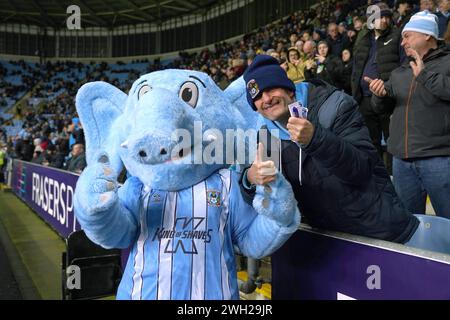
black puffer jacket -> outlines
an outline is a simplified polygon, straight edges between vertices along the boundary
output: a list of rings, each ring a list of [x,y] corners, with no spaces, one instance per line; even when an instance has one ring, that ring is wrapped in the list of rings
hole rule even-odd
[[[400,65],[400,60],[399,47],[401,40],[401,35],[400,30],[395,27],[391,27],[384,32],[376,41],[377,45],[376,59],[379,78],[385,81],[388,80],[391,72]],[[359,35],[353,50],[354,63],[351,81],[352,91],[352,96],[358,101],[360,101],[362,97],[360,83],[369,54],[371,46],[371,37],[374,32],[364,28]]]
[[[420,158],[436,156],[450,156],[450,51],[444,46],[429,52],[424,58],[425,69],[415,79],[408,61],[393,71],[389,80],[384,84],[389,96],[383,99],[372,95],[372,103],[376,112],[383,113],[387,112],[392,114],[390,125],[390,136],[388,140],[388,151],[395,156],[402,159],[413,158]]]
[[[308,93],[309,98],[308,103],[309,110],[308,119],[315,125],[315,133],[309,145],[302,149],[302,185],[299,181],[299,147],[287,138],[281,141],[282,172],[292,186],[302,215],[311,226],[321,228],[403,243],[409,240],[419,224],[418,220],[406,211],[398,198],[382,161],[372,143],[356,103],[351,97],[322,81],[316,81],[309,84]],[[244,188],[241,178],[241,191],[247,202],[251,203],[255,192]],[[271,144],[266,142],[269,153]]]

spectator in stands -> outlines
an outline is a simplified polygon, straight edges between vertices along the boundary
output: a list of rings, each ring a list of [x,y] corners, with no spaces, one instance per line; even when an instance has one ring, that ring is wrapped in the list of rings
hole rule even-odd
[[[271,56],[279,61],[280,61],[280,54],[274,49],[268,49],[266,52],[266,54]]]
[[[314,27],[315,29],[316,30],[320,28],[322,23],[321,22],[321,15],[320,13],[316,13],[313,18],[310,22],[310,25]]]
[[[398,0],[396,4],[396,10],[393,14],[393,21],[396,26],[401,29],[402,29],[404,25],[408,22],[412,14],[412,9],[411,0]]]
[[[303,63],[305,67],[305,73],[309,73],[309,77],[312,78],[311,74],[313,74],[316,72],[313,69],[317,67],[316,58],[316,53],[317,55],[316,48],[316,43],[311,40],[304,43],[304,53],[302,57]]]
[[[306,41],[303,46],[303,51],[304,55],[303,56],[303,60],[305,63],[309,60],[314,61],[316,53],[316,44],[314,41],[310,40],[311,41]]]
[[[232,67],[234,71],[235,77],[234,75],[234,80],[231,80],[231,82],[240,77],[243,73],[245,69],[245,63],[244,59],[233,59],[232,62]]]
[[[244,74],[244,81],[252,85],[247,86],[247,99],[250,105],[263,116],[270,135],[270,130],[277,130],[281,140],[273,144],[279,146],[279,156],[271,149],[272,143],[266,143],[267,151],[272,157],[281,159],[281,172],[291,184],[304,220],[314,227],[345,232],[403,243],[409,240],[419,223],[415,217],[407,212],[398,199],[390,179],[371,141],[357,106],[351,97],[322,81],[294,84],[288,78],[275,59],[267,56],[258,56]],[[256,185],[264,185],[275,179],[274,164],[271,160],[258,163],[254,163],[243,171],[240,183],[243,196],[250,204],[253,199]],[[309,109],[307,119],[290,117],[288,105],[296,100]],[[305,93],[296,97],[296,91]]]
[[[342,88],[348,95],[352,95],[351,88],[351,78],[353,63],[353,59],[351,51],[348,49],[344,49],[342,53],[342,60],[343,68],[341,80],[342,80]]]
[[[352,48],[353,46],[356,41],[358,33],[355,31],[353,26],[349,26],[347,32],[347,36],[351,45]]]
[[[281,58],[281,53],[284,49],[285,46],[284,41],[278,41],[276,48],[276,50],[280,55]]]
[[[85,149],[83,144],[75,144],[72,146],[71,157],[67,164],[67,170],[73,172],[80,174],[87,165],[86,162],[85,153]]]
[[[43,151],[43,157],[42,162],[41,164],[45,166],[51,166],[51,163],[53,159],[53,157],[55,153],[56,148],[54,145],[50,144],[47,148],[47,149]]]
[[[305,42],[311,40],[311,35],[309,31],[304,31],[302,34],[302,39],[301,37],[302,41],[304,41]]]
[[[72,135],[74,139],[74,143],[76,144],[80,144],[85,145],[85,143],[84,130],[81,122],[78,122],[78,124],[76,128],[72,133]]]
[[[345,35],[347,32],[347,26],[345,22],[340,22],[338,26],[338,33],[341,35]]]
[[[328,42],[328,45],[330,49],[330,53],[335,56],[341,56],[342,51],[347,48],[351,48],[351,44],[346,34],[339,34],[337,24],[333,22],[328,25],[328,30],[327,28],[328,33],[326,41]]]
[[[22,156],[21,151],[22,153],[22,147],[24,143],[23,137],[22,139],[19,134],[13,138],[13,145],[14,153],[13,151],[14,157],[20,160],[22,160]],[[34,151],[34,148],[33,149]]]
[[[40,147],[39,148],[38,152],[40,152],[42,151],[42,149],[40,145],[42,141],[40,138],[35,138],[33,141],[34,149],[35,147],[34,151],[36,152],[36,148]]]
[[[379,114],[375,113],[371,105],[371,98],[372,94],[364,77],[375,78],[380,78],[385,81],[388,79],[391,72],[398,67],[405,57],[404,52],[400,46],[401,38],[400,32],[392,23],[392,12],[385,3],[381,2],[376,4],[380,8],[381,19],[376,19],[372,30],[370,25],[364,29],[360,35],[353,52],[354,62],[351,84],[352,88],[352,94],[355,99],[360,105],[360,110],[363,115],[373,143],[378,151],[379,155],[383,158],[384,151],[382,147],[382,139],[387,140],[389,136],[389,113]],[[391,171],[391,158],[387,153],[385,163],[390,174]]]
[[[5,178],[4,171],[6,167],[7,160],[6,155],[7,155],[7,151],[6,144],[2,143],[0,143],[0,188],[3,186],[1,185],[5,183]]]
[[[449,21],[446,33],[444,35],[444,41],[447,45],[447,46],[450,50],[450,21]]]
[[[251,65],[251,64],[253,61],[256,55],[254,52],[250,52],[252,53],[248,53],[247,56],[247,66]]]
[[[33,156],[31,160],[32,163],[38,164],[42,164],[42,163],[44,159],[44,155],[43,150],[40,146],[41,145],[37,145],[36,147],[35,145]]]
[[[292,47],[296,46],[296,43],[298,39],[298,37],[296,33],[292,33],[289,38],[290,40],[290,45],[288,46]]]
[[[420,11],[424,11],[427,10],[432,13],[435,13],[436,11],[436,5],[435,1],[437,0],[420,0]]]
[[[5,130],[2,130],[4,129],[0,127],[0,143],[2,142],[6,143],[7,141],[7,135]],[[0,122],[1,125],[3,123],[1,122]]]
[[[295,44],[295,46],[300,53],[302,57],[303,54],[303,48],[304,42],[302,40],[298,40]]]
[[[70,135],[69,142],[69,148],[71,148],[76,142],[75,138],[74,133],[75,132],[77,131],[80,124],[79,118],[77,117],[73,117],[72,120],[71,124],[68,126],[67,133],[71,134]]]
[[[237,79],[236,72],[235,73],[235,68],[231,66],[229,66],[226,68],[224,80],[225,81],[224,86],[222,89],[225,89],[231,83],[235,80]]]
[[[307,80],[314,78],[320,79],[325,81],[334,86],[338,87],[339,89],[343,89],[342,77],[343,73],[343,64],[339,57],[334,56],[329,53],[329,49],[328,45],[326,41],[321,41],[318,45],[318,53],[316,56],[316,66],[308,64],[306,67],[305,76]]]
[[[30,161],[33,157],[34,150],[34,146],[32,143],[30,139],[31,137],[29,133],[28,133],[26,134],[25,134],[22,140],[19,140],[16,146],[16,154],[19,158],[21,160],[26,161]]]
[[[51,157],[50,166],[57,168],[62,169],[65,167],[66,156],[69,154],[68,145],[68,141],[65,139],[59,139],[55,145],[55,152],[51,152]]]
[[[305,68],[303,61],[300,58],[300,54],[299,50],[295,47],[292,47],[288,49],[288,59],[286,72],[289,79],[296,83],[303,81],[305,78],[304,72]]]
[[[425,213],[426,195],[430,196],[431,202],[437,215],[450,218],[450,117],[450,52],[445,46],[438,43],[439,33],[436,16],[426,11],[415,14],[405,26],[402,33],[403,37],[402,45],[405,49],[407,55],[414,60],[394,70],[386,83],[381,79],[366,79],[370,84],[370,89],[374,95],[372,99],[377,112],[393,112],[391,123],[391,135],[388,141],[388,149],[394,156],[393,168],[394,182],[397,192],[407,209],[412,213]]]
[[[443,38],[446,31],[447,31],[447,27],[450,20],[450,0],[437,0],[438,8],[436,12],[435,13],[438,18],[439,38]]]
[[[313,33],[312,40],[316,43],[321,42],[319,41],[323,40],[323,36],[321,31],[319,29],[315,29]]]
[[[363,23],[360,17],[355,17],[353,20],[353,25],[354,29],[357,33],[358,34],[363,28]]]

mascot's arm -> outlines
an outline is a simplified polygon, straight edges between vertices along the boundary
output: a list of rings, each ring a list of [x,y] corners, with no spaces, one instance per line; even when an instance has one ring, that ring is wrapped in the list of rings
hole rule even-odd
[[[300,224],[300,213],[297,207],[297,202],[295,198],[291,187],[282,174],[278,173],[278,177],[274,182],[270,183],[268,187],[258,186],[256,190],[256,194],[253,203],[253,207],[246,203],[241,194],[236,175],[232,176],[232,180],[230,194],[230,206],[231,222],[233,229],[233,239],[241,253],[249,257],[258,259],[271,254],[276,250],[283,245],[286,240],[297,230]]]
[[[74,199],[76,216],[89,239],[98,244],[106,248],[127,248],[134,241],[137,236],[138,227],[139,199],[141,193],[142,185],[140,181],[136,178],[131,178],[126,181],[123,187],[118,190],[117,176],[111,168],[108,159],[107,155],[101,155],[98,162],[88,165],[81,175],[77,183]]]

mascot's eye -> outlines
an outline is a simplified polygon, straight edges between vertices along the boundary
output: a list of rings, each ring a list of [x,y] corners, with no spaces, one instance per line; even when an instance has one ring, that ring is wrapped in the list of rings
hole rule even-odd
[[[143,85],[140,89],[138,95],[139,100],[142,96],[151,90],[151,87],[147,85]]]
[[[180,98],[185,102],[189,104],[191,107],[195,108],[198,100],[198,89],[197,85],[193,82],[185,82],[181,87],[179,94]]]

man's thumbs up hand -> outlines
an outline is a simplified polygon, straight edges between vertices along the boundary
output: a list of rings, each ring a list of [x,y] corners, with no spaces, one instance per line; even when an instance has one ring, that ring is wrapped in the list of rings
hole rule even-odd
[[[254,162],[250,168],[247,173],[247,178],[250,183],[256,185],[265,185],[275,180],[278,172],[273,161],[263,161],[264,157],[264,145],[259,142],[256,157]]]

